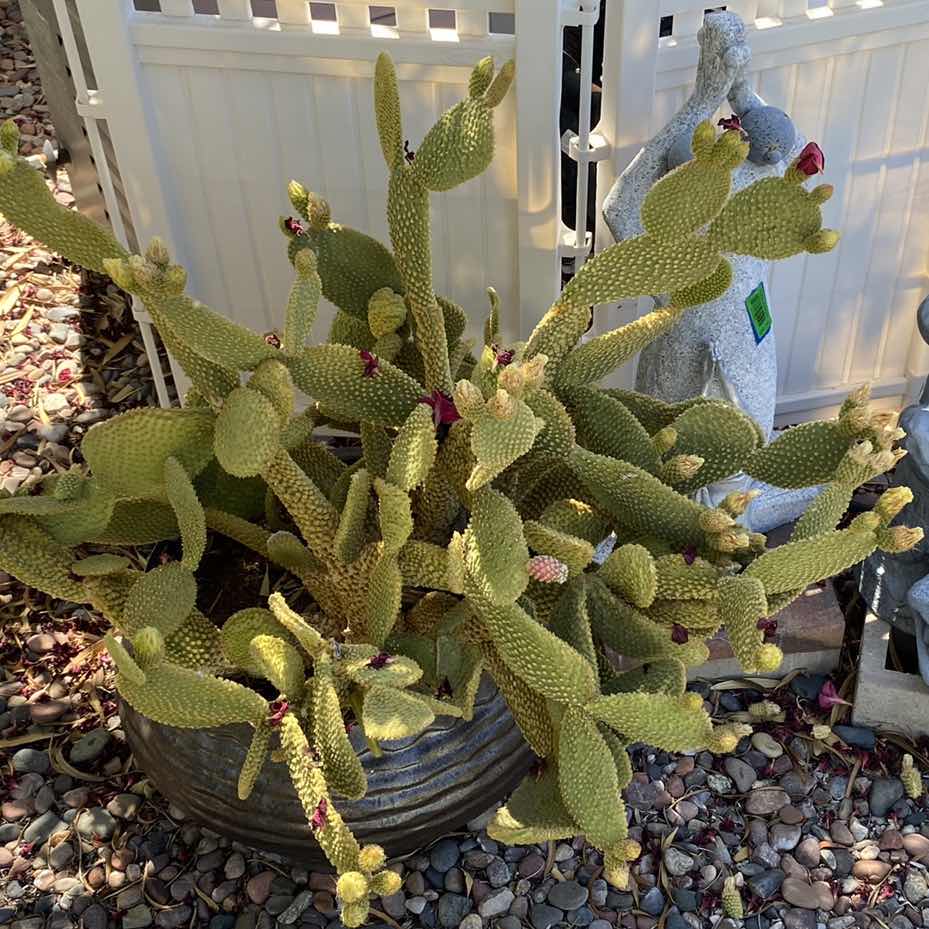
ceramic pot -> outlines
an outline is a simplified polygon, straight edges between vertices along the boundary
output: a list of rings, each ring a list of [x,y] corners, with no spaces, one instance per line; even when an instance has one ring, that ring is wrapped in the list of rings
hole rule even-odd
[[[335,804],[359,841],[382,844],[390,857],[404,855],[465,824],[511,792],[531,766],[534,756],[524,741],[505,702],[491,682],[484,677],[470,722],[443,716],[417,737],[382,744],[384,754],[376,759],[367,748],[357,726],[351,736],[367,773],[369,788],[365,798],[354,802],[334,795]],[[172,803],[213,830],[232,839],[321,870],[329,866],[312,834],[284,764],[268,762],[248,800],[237,799],[238,774],[251,738],[252,728],[243,724],[204,730],[179,729],[152,722],[121,702],[121,720],[137,764]]]

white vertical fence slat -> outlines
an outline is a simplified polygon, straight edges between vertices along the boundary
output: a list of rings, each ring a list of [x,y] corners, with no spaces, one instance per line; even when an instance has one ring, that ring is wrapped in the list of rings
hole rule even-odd
[[[250,20],[252,16],[251,4],[250,0],[218,0],[218,5],[219,15],[221,19],[235,22]]]
[[[308,26],[310,22],[310,13],[308,0],[276,0],[277,14],[282,27]]]
[[[510,334],[526,333],[543,314],[560,287],[560,262],[557,252],[561,223],[560,180],[560,159],[558,115],[560,109],[562,36],[559,0],[515,0],[517,68],[515,82],[517,141],[519,276],[520,313]]]
[[[88,53],[93,64],[100,118],[105,118],[119,162],[120,173],[137,239],[144,243],[159,234],[176,254],[175,224],[169,208],[158,158],[157,141],[154,137],[150,102],[143,93],[139,66],[130,34],[126,7],[120,4],[100,4],[92,0],[76,0],[76,8],[82,24]],[[80,57],[72,40],[66,50],[74,74],[83,74]],[[110,185],[108,207],[111,217],[120,212]],[[92,140],[96,137],[95,158],[103,162],[101,147],[95,130],[89,130]],[[185,383],[182,373],[172,358],[172,370],[179,385]],[[152,370],[158,370],[157,358],[151,357]],[[166,402],[166,394],[160,389],[161,403]],[[148,323],[142,320],[143,329]]]
[[[161,12],[168,16],[188,17],[194,15],[193,0],[160,0]]]

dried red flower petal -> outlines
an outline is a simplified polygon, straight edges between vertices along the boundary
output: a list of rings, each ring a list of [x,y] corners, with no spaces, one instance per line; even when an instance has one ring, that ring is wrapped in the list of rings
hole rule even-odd
[[[284,225],[287,230],[294,235],[305,235],[305,229],[301,221],[293,217],[289,217],[284,220]]]
[[[740,118],[737,114],[733,114],[728,117],[719,118],[717,125],[727,131],[741,131],[742,127]]]
[[[671,639],[674,643],[680,645],[686,644],[689,640],[689,632],[682,624],[675,623],[672,627]]]
[[[66,368],[61,370],[58,374],[57,379],[59,383],[66,384],[70,382],[73,377],[73,372],[69,369]]]
[[[274,332],[269,332],[264,335],[264,341],[269,345],[276,348],[280,348],[282,343],[278,335]]]
[[[322,829],[327,825],[328,817],[328,800],[323,796],[320,800],[310,819],[310,826],[314,831],[318,831]]]
[[[436,428],[441,425],[454,423],[461,418],[451,397],[436,388],[430,395],[419,398],[419,402],[430,406],[433,410],[433,417]]]
[[[271,713],[268,718],[268,723],[273,727],[280,726],[284,717],[289,710],[289,703],[285,700],[280,700],[272,703],[270,706]]]
[[[800,153],[796,160],[795,165],[796,169],[809,177],[824,171],[825,163],[825,157],[823,152],[816,142],[809,142]]]
[[[829,710],[836,705],[850,705],[850,703],[839,696],[833,680],[829,679],[823,685],[817,699],[818,706],[823,710]]]
[[[378,372],[380,362],[376,355],[367,350],[359,350],[359,356],[364,363],[364,367],[363,376],[367,378],[373,377]]]
[[[393,656],[387,653],[381,652],[370,659],[368,663],[368,667],[377,670],[384,668],[391,660]]]
[[[756,627],[763,632],[765,641],[767,641],[774,636],[778,628],[778,624],[776,619],[768,617],[763,617],[756,622]]]

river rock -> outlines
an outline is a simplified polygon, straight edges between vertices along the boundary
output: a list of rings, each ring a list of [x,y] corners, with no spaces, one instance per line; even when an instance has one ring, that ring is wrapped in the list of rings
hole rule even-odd
[[[85,734],[72,746],[69,757],[71,763],[77,765],[86,764],[95,760],[106,749],[112,738],[111,734],[105,729],[96,729]]]
[[[734,782],[737,789],[740,793],[747,793],[750,789],[757,779],[757,773],[750,765],[738,758],[731,756],[725,758],[724,767],[726,773]]]
[[[869,804],[872,815],[879,817],[884,817],[899,799],[904,796],[904,787],[899,778],[877,778],[872,784],[869,796]]]
[[[793,906],[811,910],[821,909],[830,910],[834,904],[834,897],[831,889],[828,884],[822,881],[815,882],[811,885],[797,878],[785,878],[781,888],[781,893],[784,899]]]
[[[549,891],[547,901],[552,905],[564,910],[574,910],[585,904],[588,898],[588,890],[576,881],[572,880],[556,883]]]
[[[489,918],[503,915],[507,913],[515,897],[514,893],[508,888],[504,887],[492,892],[479,903],[478,908],[479,917]]]
[[[745,809],[751,815],[758,816],[771,815],[790,802],[786,792],[779,787],[762,787],[753,789],[745,801]]]
[[[21,748],[13,754],[12,760],[13,770],[18,773],[33,773],[44,774],[50,770],[50,761],[47,752],[29,748]]]

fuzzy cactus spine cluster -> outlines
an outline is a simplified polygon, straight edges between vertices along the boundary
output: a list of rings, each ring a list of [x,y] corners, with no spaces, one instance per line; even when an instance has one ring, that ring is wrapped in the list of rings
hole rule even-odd
[[[502,841],[529,843],[583,833],[603,850],[606,875],[621,886],[639,849],[628,837],[620,792],[633,776],[626,744],[642,739],[664,749],[732,750],[747,726],[713,724],[699,697],[686,691],[686,670],[707,658],[706,639],[723,626],[746,671],[772,671],[782,656],[770,637],[773,616],[807,586],[881,549],[902,552],[921,534],[890,523],[910,497],[895,489],[847,528],[836,531],[854,488],[895,463],[896,422],[869,410],[864,392],[850,396],[836,421],[801,425],[766,446],[755,422],[724,402],[700,398],[676,405],[596,384],[695,306],[724,292],[732,277],[724,252],[775,258],[832,248],[838,234],[821,228],[820,207],[832,191],[825,184],[807,191],[801,164],[731,196],[730,175],[747,153],[739,133],[697,127],[692,160],[655,184],[643,207],[644,233],[591,257],[524,342],[505,342],[495,293],[479,349],[464,340],[465,310],[433,290],[428,198],[478,176],[493,157],[493,113],[513,80],[512,64],[477,63],[466,96],[436,123],[413,154],[405,143],[397,79],[390,57],[380,56],[374,72],[375,114],[389,179],[387,208],[391,247],[333,221],[328,203],[296,181],[287,190],[298,217],[280,221],[294,273],[279,340],[270,340],[226,319],[186,294],[186,275],[157,240],[141,255],[129,255],[106,231],[55,204],[40,176],[17,156],[14,126],[0,133],[0,211],[70,260],[106,273],[145,304],[167,346],[194,384],[182,409],[133,411],[92,428],[81,446],[87,466],[47,480],[38,495],[0,498],[0,567],[55,596],[94,605],[114,626],[107,640],[123,698],[154,721],[186,728],[248,723],[254,733],[239,778],[239,793],[247,798],[266,764],[286,763],[312,833],[336,868],[345,925],[365,922],[369,898],[397,890],[382,849],[358,845],[339,814],[339,798],[363,797],[367,778],[345,724],[349,713],[371,747],[421,732],[439,715],[469,719],[482,674],[492,678],[542,765],[498,813],[489,830]],[[278,593],[217,623],[197,610],[197,569],[212,535],[223,535],[266,560],[304,591],[301,602]],[[691,498],[700,487],[741,471],[781,487],[828,485],[785,546],[773,550],[738,523],[752,496],[737,493],[710,509]],[[593,304],[656,293],[670,293],[670,303],[625,326],[581,344]],[[142,545],[179,538],[181,558],[145,572],[105,547]],[[359,460],[347,465],[319,437],[328,425],[357,435]],[[307,345],[322,295],[337,306],[328,343]],[[606,538],[616,546],[601,564],[594,557]]]

